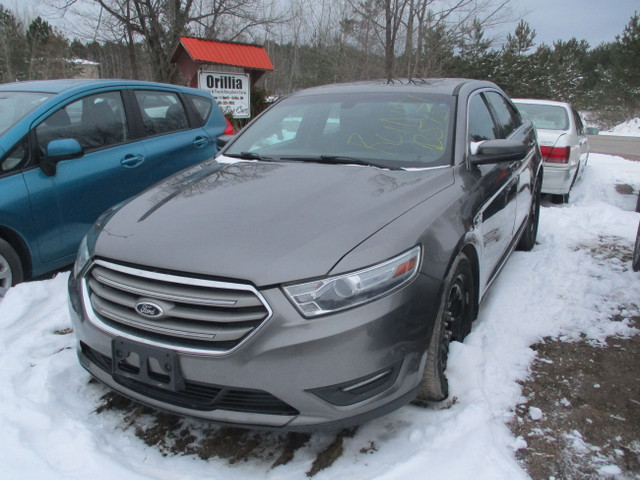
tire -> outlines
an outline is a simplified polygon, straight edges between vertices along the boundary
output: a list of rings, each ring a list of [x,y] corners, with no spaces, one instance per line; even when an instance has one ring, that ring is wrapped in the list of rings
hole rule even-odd
[[[634,250],[632,260],[632,269],[636,272],[640,271],[640,224],[639,224],[636,237]]]
[[[556,204],[568,204],[570,196],[571,191],[578,178],[580,171],[580,166],[579,163],[577,168],[568,192],[564,194],[553,195],[552,201]]]
[[[5,293],[10,287],[23,281],[23,271],[20,259],[16,252],[9,243],[1,239],[0,240],[0,297],[3,297]]]
[[[541,183],[539,179],[536,183],[527,223],[525,230],[517,246],[518,250],[528,251],[532,250],[535,245],[538,231],[540,207],[541,193]]]
[[[475,303],[474,277],[470,262],[464,254],[459,254],[452,265],[446,277],[438,311],[427,352],[427,358],[416,402],[421,405],[425,402],[444,400],[448,395],[448,382],[445,374],[449,350],[449,345],[452,340],[462,341],[470,331],[472,322]]]
[[[552,196],[552,202],[555,204],[561,204],[568,203],[569,194],[555,194],[553,195]]]

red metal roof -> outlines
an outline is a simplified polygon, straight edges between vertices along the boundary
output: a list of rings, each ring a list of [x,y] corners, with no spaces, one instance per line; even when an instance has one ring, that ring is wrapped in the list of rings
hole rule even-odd
[[[264,48],[258,46],[221,42],[188,37],[181,37],[180,41],[182,45],[194,61],[235,66],[261,70],[273,70],[274,68]]]

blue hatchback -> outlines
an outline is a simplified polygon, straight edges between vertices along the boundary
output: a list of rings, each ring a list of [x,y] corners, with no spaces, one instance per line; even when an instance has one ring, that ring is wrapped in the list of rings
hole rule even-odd
[[[229,125],[212,97],[204,91],[171,85],[134,81],[112,80],[51,80],[0,85],[0,297],[13,284],[72,264],[81,239],[102,212],[177,171],[215,155],[217,137],[228,132]]]

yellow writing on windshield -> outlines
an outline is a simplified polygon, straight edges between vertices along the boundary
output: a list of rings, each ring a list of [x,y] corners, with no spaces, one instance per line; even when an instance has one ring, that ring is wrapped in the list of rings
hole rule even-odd
[[[394,105],[386,109],[385,114],[365,120],[357,131],[350,134],[347,138],[348,144],[383,153],[391,157],[411,155],[421,156],[420,149],[432,150],[439,152],[443,151],[445,146],[445,132],[448,124],[449,116],[448,108],[422,102],[406,104],[408,112],[400,105]],[[414,101],[416,96],[410,96]]]

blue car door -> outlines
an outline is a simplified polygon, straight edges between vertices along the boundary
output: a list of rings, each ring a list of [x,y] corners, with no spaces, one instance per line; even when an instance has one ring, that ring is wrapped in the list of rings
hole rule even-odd
[[[189,114],[188,108],[183,99],[177,92],[146,89],[134,89],[133,94],[135,101],[140,110],[144,132],[147,137],[144,142],[149,162],[154,165],[154,175],[157,180],[163,179],[173,173],[214,156],[217,151],[215,138],[194,121],[194,116]]]
[[[85,150],[81,157],[59,161],[48,175],[39,167],[24,171],[24,180],[29,193],[34,229],[38,233],[37,244],[42,262],[54,262],[67,263],[71,261],[82,238],[99,215],[108,208],[134,195],[154,182],[154,173],[151,166],[146,160],[146,153],[143,141],[132,138],[130,124],[121,93],[118,89],[91,94],[71,101],[41,121],[36,122],[34,130],[41,164],[46,153],[48,143],[52,140],[64,138],[76,139]]]

